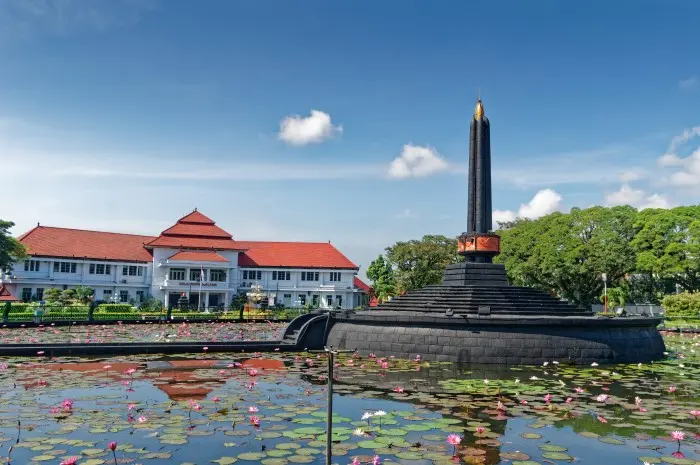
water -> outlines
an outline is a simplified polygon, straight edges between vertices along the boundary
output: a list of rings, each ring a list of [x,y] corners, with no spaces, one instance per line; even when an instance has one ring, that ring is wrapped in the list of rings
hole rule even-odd
[[[667,361],[644,365],[577,367],[556,365],[522,368],[470,367],[388,359],[389,368],[382,370],[378,359],[344,358],[338,368],[334,406],[334,463],[370,462],[375,454],[385,463],[428,464],[500,464],[527,465],[561,463],[640,465],[645,459],[651,463],[700,464],[699,421],[689,412],[700,409],[697,340],[666,337],[671,352]],[[5,359],[0,380],[0,456],[7,456],[10,445],[12,464],[58,464],[69,456],[79,457],[78,465],[95,465],[115,463],[107,442],[117,441],[116,463],[157,464],[261,463],[265,465],[324,464],[326,383],[325,360],[314,355],[195,354],[175,357],[145,356],[95,359],[61,358],[51,360],[19,358]],[[453,459],[453,446],[446,442],[449,433],[463,438]],[[674,431],[685,432],[680,445],[668,436]],[[388,412],[363,422],[363,412]],[[72,409],[61,409],[64,399],[73,399]],[[252,415],[261,419],[258,427],[250,423]]]

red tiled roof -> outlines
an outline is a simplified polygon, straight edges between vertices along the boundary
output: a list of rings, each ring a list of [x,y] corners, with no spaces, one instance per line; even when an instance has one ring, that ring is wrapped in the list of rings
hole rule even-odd
[[[19,300],[19,299],[13,296],[9,290],[10,289],[7,289],[5,285],[1,285],[3,286],[0,286],[0,302],[14,302]]]
[[[194,211],[180,219],[178,223],[206,224],[211,224],[212,226],[215,222],[195,209]]]
[[[29,254],[35,256],[145,262],[152,262],[151,247],[164,247],[178,249],[198,249],[202,251],[183,251],[172,257],[177,260],[184,260],[180,254],[204,254],[209,260],[197,258],[196,261],[227,261],[225,258],[215,253],[216,250],[239,250],[239,266],[256,267],[318,268],[359,269],[356,265],[329,243],[238,241],[234,241],[229,233],[220,228],[209,218],[195,210],[181,219],[177,223],[157,237],[84,230],[38,226],[18,238],[27,249]]]
[[[170,257],[168,260],[177,261],[184,261],[207,262],[229,262],[229,260],[224,257],[213,251],[181,251]]]
[[[162,236],[177,236],[200,237],[204,236],[209,237],[231,239],[232,235],[219,227],[214,225],[207,225],[183,223],[176,223],[176,224],[162,232]]]
[[[371,287],[362,281],[362,280],[355,276],[353,280],[353,283],[355,287],[363,291],[368,294],[370,293],[371,289]]]
[[[240,250],[241,248],[232,239],[232,235],[214,224],[216,223],[196,210],[178,220],[175,225],[163,231],[160,236],[147,244],[147,247],[173,247],[194,248],[228,250]]]
[[[228,239],[199,238],[197,237],[177,237],[161,236],[147,243],[146,247],[188,248],[197,249],[224,250],[243,250],[246,248],[238,242]]]
[[[236,244],[248,250],[243,253],[239,254],[239,266],[248,267],[279,267],[302,268],[327,268],[358,269],[357,265],[352,262],[330,243],[281,242],[236,241]]]
[[[71,258],[87,258],[91,259],[148,262],[153,261],[149,251],[144,248],[144,244],[154,239],[152,236],[137,235],[74,229],[42,226],[37,226],[17,239],[26,247],[28,254],[35,256]]]

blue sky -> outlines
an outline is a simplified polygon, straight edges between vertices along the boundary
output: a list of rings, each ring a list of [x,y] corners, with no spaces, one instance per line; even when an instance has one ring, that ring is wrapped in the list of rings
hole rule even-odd
[[[473,2],[365,1],[5,0],[0,3],[0,156],[5,200],[1,217],[17,222],[16,234],[37,224],[156,234],[196,206],[239,239],[331,241],[364,268],[388,244],[430,233],[456,235],[466,228],[466,169],[469,122],[479,88],[492,126],[494,204],[496,219],[539,215],[576,206],[628,203],[640,208],[698,203],[700,179],[700,3],[691,0],[591,2],[531,1]]]

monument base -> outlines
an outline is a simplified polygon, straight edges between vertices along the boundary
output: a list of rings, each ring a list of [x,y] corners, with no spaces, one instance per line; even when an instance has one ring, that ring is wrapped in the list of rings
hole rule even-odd
[[[396,312],[358,311],[335,317],[325,344],[334,348],[354,350],[365,356],[373,353],[380,357],[413,358],[418,355],[424,360],[481,364],[538,365],[546,361],[580,364],[602,363],[629,363],[646,362],[662,358],[665,349],[663,341],[656,328],[659,319],[642,318],[502,316],[472,317],[437,315],[419,315],[409,312],[402,314]]]

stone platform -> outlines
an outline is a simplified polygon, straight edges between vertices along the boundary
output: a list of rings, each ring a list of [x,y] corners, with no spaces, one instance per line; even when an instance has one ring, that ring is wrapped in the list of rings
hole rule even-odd
[[[583,364],[598,363],[638,363],[661,358],[665,349],[663,341],[656,328],[661,320],[647,317],[609,317],[599,316],[535,289],[508,285],[503,265],[465,262],[446,267],[442,284],[430,286],[410,292],[372,309],[334,313],[325,323],[323,344],[342,349],[357,349],[362,355],[393,356],[401,358],[412,358],[418,355],[427,360],[483,364],[540,364],[546,361]],[[303,345],[319,346],[318,341],[306,340]]]

